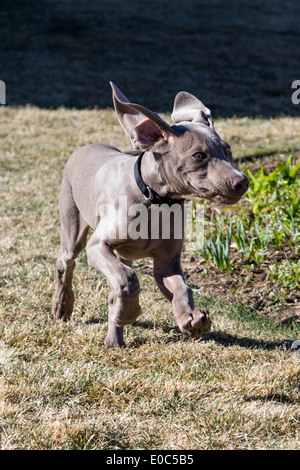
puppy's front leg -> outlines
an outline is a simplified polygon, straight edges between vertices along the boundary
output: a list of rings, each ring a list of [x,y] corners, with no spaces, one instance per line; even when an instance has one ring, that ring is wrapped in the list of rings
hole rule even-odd
[[[164,294],[172,303],[174,314],[178,325],[181,331],[188,336],[197,338],[206,333],[208,333],[211,327],[211,323],[207,309],[203,308],[194,308],[194,301],[192,291],[185,283],[184,276],[180,264],[180,256],[178,255],[170,260],[164,259],[166,260],[160,259],[154,260],[154,276],[158,286]]]
[[[95,232],[89,241],[86,249],[89,265],[101,271],[105,276],[111,288],[108,303],[109,314],[108,329],[108,334],[104,343],[110,347],[120,347],[124,346],[123,333],[123,327],[134,322],[140,313],[139,296],[140,287],[138,279],[133,269],[123,263],[115,256],[111,247],[106,241],[102,240],[96,232]]]

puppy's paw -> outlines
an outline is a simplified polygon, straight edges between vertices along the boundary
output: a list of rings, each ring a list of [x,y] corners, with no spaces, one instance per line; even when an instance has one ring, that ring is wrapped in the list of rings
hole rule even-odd
[[[52,313],[52,318],[55,320],[61,320],[66,321],[70,320],[72,314],[74,301],[74,295],[72,291],[62,291],[62,290],[57,293],[56,292],[53,298]]]
[[[209,332],[211,328],[211,321],[209,317],[209,313],[207,309],[203,308],[198,308],[182,317],[178,320],[178,325],[181,331],[185,334],[190,337],[198,338],[205,334]]]

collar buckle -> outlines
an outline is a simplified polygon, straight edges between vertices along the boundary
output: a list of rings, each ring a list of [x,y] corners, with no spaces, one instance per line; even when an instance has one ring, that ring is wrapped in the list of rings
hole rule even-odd
[[[146,186],[146,188],[148,192],[148,196],[144,194],[143,194],[147,202],[148,201],[152,200],[153,197],[151,189],[150,190],[149,186]]]

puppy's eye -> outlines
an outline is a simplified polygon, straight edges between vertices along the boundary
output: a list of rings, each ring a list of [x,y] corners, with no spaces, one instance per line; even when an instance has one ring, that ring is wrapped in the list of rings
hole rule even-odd
[[[201,152],[198,152],[194,154],[193,157],[198,160],[201,161],[205,160],[206,158],[206,154],[205,154]]]
[[[230,147],[227,147],[227,152],[226,150],[227,154],[227,155],[231,155],[231,151]]]

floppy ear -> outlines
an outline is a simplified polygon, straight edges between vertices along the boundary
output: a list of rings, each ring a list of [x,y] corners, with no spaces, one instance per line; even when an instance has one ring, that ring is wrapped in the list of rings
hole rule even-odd
[[[110,82],[113,92],[113,101],[115,110],[121,125],[129,137],[134,148],[138,148],[144,150],[156,144],[160,141],[166,143],[171,135],[179,135],[170,126],[155,113],[140,105],[131,103],[116,86],[116,85]]]
[[[176,124],[183,121],[198,122],[202,123],[210,127],[214,127],[213,121],[210,110],[198,99],[194,96],[188,92],[182,91],[176,95],[174,103],[173,112],[171,116],[172,119]]]

